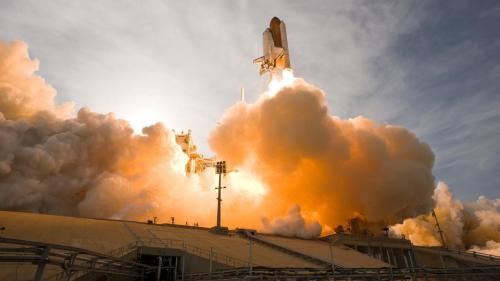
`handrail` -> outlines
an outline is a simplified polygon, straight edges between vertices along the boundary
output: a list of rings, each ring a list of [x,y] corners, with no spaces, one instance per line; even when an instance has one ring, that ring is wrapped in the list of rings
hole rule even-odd
[[[403,236],[399,237],[392,237],[376,235],[364,234],[351,234],[353,233],[346,234],[340,233],[337,233],[322,237],[321,236],[320,240],[329,241],[327,240],[332,239],[332,243],[337,242],[343,243],[356,242],[371,243],[369,244],[380,243],[391,243],[398,244],[407,245],[411,244],[411,241],[407,239]]]
[[[116,257],[121,258],[122,258],[127,254],[136,249],[136,241],[133,241],[133,242],[107,252],[106,253],[107,255]],[[67,273],[63,271],[43,279],[45,280],[43,281],[59,280],[63,280],[67,274],[65,274]],[[72,275],[72,279],[76,279],[86,274],[86,272],[78,272]]]
[[[123,275],[141,277],[145,271],[149,270],[152,266],[139,263],[85,249],[70,246],[9,238],[0,237],[0,262],[13,263],[28,263],[37,266],[36,276],[35,280],[41,280],[46,264],[50,264],[58,267],[65,272],[46,278],[53,279],[64,275],[70,276],[74,273],[83,272],[98,272],[107,273],[115,275]]]
[[[121,258],[132,251],[142,246],[156,246],[167,247],[173,249],[177,249],[205,258],[209,259],[211,258],[214,262],[224,264],[235,268],[248,266],[248,262],[227,255],[212,251],[188,244],[184,240],[176,239],[171,239],[137,236],[135,241],[132,242],[118,248],[112,250],[106,253],[107,255]],[[59,278],[65,275],[63,271],[44,280],[59,280]]]
[[[123,257],[130,252],[135,249],[137,244],[136,241],[134,241],[125,245],[107,252],[108,255],[116,257]]]
[[[475,251],[467,251],[453,250],[449,250],[452,251],[456,251],[456,253],[461,254],[467,255],[471,255],[475,257],[479,257],[486,258],[490,260],[499,261],[500,263],[500,256],[498,256],[491,254],[487,254]]]
[[[219,263],[234,267],[245,267],[249,265],[248,261],[243,260],[213,251],[201,248],[193,245],[187,244],[184,240],[174,239],[159,238],[147,237],[138,237],[137,246],[145,246],[149,243],[152,245],[159,244],[165,247],[176,249],[184,250],[185,252],[200,256],[208,259],[212,258],[213,261]]]
[[[419,246],[414,247],[419,250],[434,251],[438,251],[442,253],[443,254],[456,254],[470,257],[479,258],[485,260],[493,261],[496,262],[500,262],[500,256],[498,256],[490,254],[485,254],[480,252],[472,251],[464,251],[456,249],[435,248],[431,248]]]
[[[481,266],[479,267],[453,268],[444,269],[442,268],[353,268],[333,272],[329,269],[303,268],[275,268],[259,267],[253,268],[252,273],[244,268],[224,270],[220,270],[209,273],[193,273],[185,275],[185,280],[233,280],[236,278],[243,280],[254,278],[262,280],[308,279],[322,279],[351,280],[351,278],[360,279],[377,277],[379,278],[391,278],[391,280],[408,280],[408,278],[425,278],[429,277],[438,278],[443,278],[473,276],[481,276],[500,277],[500,266]]]
[[[47,248],[64,251],[77,253],[80,255],[96,256],[100,259],[112,260],[126,264],[131,266],[148,267],[148,266],[138,263],[122,259],[109,255],[81,248],[57,244],[46,243],[33,241],[10,238],[0,237],[0,243],[5,244],[11,244],[27,246],[34,246],[33,248],[29,248],[25,247],[21,248],[24,250],[29,249],[43,248]]]

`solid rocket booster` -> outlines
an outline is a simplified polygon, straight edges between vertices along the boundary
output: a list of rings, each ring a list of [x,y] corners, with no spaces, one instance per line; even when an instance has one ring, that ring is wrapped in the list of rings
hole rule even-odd
[[[268,28],[263,32],[263,56],[254,60],[254,63],[260,65],[260,76],[267,72],[273,74],[280,70],[291,69],[285,23],[276,17],[273,17]]]

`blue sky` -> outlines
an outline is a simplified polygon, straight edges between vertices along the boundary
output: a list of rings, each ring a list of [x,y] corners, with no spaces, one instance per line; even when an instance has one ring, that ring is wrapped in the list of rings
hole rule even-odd
[[[238,101],[240,88],[245,87],[247,100],[252,101],[266,88],[267,79],[258,76],[258,67],[252,64],[252,59],[261,55],[261,35],[272,16],[277,16],[286,21],[292,66],[296,75],[323,89],[327,96],[332,114],[347,118],[363,115],[383,124],[387,123],[405,126],[431,145],[436,155],[435,178],[447,182],[461,199],[472,200],[481,195],[498,198],[500,192],[500,1],[209,1],[81,1],[0,1],[0,41],[22,40],[28,43],[31,56],[41,60],[40,74],[57,89],[59,101],[73,100],[78,108],[86,106],[97,112],[115,112],[118,117],[126,119],[136,128],[159,121],[178,131],[192,129],[198,146],[208,155],[207,137],[227,107]]]

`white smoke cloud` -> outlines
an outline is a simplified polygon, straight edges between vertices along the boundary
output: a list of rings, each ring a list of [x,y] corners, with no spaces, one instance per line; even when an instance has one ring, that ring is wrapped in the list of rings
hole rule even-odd
[[[46,83],[43,78],[33,75],[39,68],[39,61],[30,59],[28,55],[28,49],[26,44],[18,41],[8,44],[0,42],[0,111],[5,119],[11,119],[28,118],[40,111],[48,111],[59,117],[66,117],[73,109],[73,103],[64,103],[60,105],[56,105],[54,101],[56,94],[55,89]]]
[[[269,232],[285,236],[305,238],[312,238],[320,236],[322,229],[321,224],[317,221],[312,221],[306,220],[301,212],[301,209],[299,205],[293,205],[288,211],[286,216],[282,217],[278,217],[272,220],[272,221],[267,218],[262,218],[262,232]]]
[[[469,249],[493,254],[500,255],[498,244],[500,240],[500,199],[489,199],[482,196],[475,202],[467,203],[463,203],[459,200],[454,198],[452,191],[445,183],[439,182],[434,192],[433,198],[436,203],[435,212],[444,235],[445,242],[448,247],[462,249]],[[403,223],[392,226],[391,231],[395,234],[399,235],[403,234],[411,240],[415,245],[436,246],[441,245],[440,239],[434,219],[430,214],[404,220]]]

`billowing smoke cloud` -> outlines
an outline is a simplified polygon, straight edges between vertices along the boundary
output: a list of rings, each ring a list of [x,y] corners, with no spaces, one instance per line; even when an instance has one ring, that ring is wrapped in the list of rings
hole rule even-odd
[[[396,222],[409,217],[428,212],[433,205],[432,196],[435,181],[432,172],[434,156],[428,145],[418,140],[413,133],[402,127],[377,124],[364,117],[344,120],[329,114],[324,92],[300,79],[295,79],[291,85],[282,88],[274,95],[264,95],[254,104],[239,103],[228,110],[211,136],[210,145],[217,155],[236,166],[252,164],[253,170],[270,187],[265,199],[267,203],[266,210],[276,216],[296,202],[307,212],[317,211],[321,222],[331,227],[340,224],[355,216],[361,216],[370,221]]]
[[[302,80],[296,79],[289,86],[277,89],[276,95],[265,94],[254,104],[239,103],[228,109],[217,128],[211,133],[210,143],[216,154],[239,172],[226,175],[223,182],[230,188],[224,190],[223,222],[230,227],[262,227],[263,230],[291,236],[312,237],[353,217],[360,217],[371,222],[395,223],[413,217],[392,228],[393,232],[406,235],[417,244],[430,245],[440,244],[430,216],[417,216],[427,214],[435,204],[448,244],[493,252],[498,250],[500,217],[498,211],[500,201],[480,197],[476,203],[466,204],[454,199],[449,189],[440,184],[435,191],[432,171],[434,156],[428,145],[420,141],[404,127],[379,125],[364,117],[345,120],[330,115],[323,92]],[[213,170],[207,170],[203,173],[186,176],[184,169],[187,157],[176,143],[173,132],[160,123],[144,128],[141,135],[135,134],[128,123],[109,114],[99,114],[82,107],[74,117],[72,103],[57,104],[54,100],[56,91],[36,74],[39,62],[28,57],[26,44],[19,42],[5,44],[0,42],[0,209],[92,217],[139,219],[156,217],[165,223],[173,215],[178,223],[188,222],[208,226],[214,225],[216,207]],[[260,221],[261,216],[273,218]]]
[[[276,218],[271,221],[267,218],[262,218],[262,230],[265,232],[269,232],[277,234],[284,236],[306,238],[311,238],[320,236],[322,229],[322,227],[320,223],[316,221],[307,221],[302,215],[300,206],[294,204],[288,211],[286,217],[280,217]]]
[[[149,180],[159,167],[167,166],[166,173],[172,170],[168,165],[175,157],[176,153],[172,133],[160,123],[144,129],[144,136],[136,136],[126,121],[117,119],[111,114],[96,114],[85,108],[79,110],[75,118],[68,118],[72,108],[70,104],[59,106],[54,103],[55,90],[42,79],[34,74],[38,67],[38,62],[29,59],[26,44],[19,42],[8,45],[0,44],[0,188],[0,205],[2,209],[89,216],[110,217],[117,214],[127,217],[140,216],[159,203],[153,198],[149,198],[149,193],[156,188],[157,184]],[[127,207],[132,205],[144,207],[140,209]],[[139,185],[143,188],[130,188]],[[137,200],[149,202],[144,204]]]
[[[113,114],[99,114],[82,107],[72,118],[72,106],[69,102],[58,106],[54,101],[56,91],[35,73],[38,68],[38,61],[29,59],[26,45],[20,41],[10,44],[0,43],[0,210],[16,210],[89,217],[143,219],[156,216],[162,221],[169,221],[171,216],[175,216],[178,223],[195,222],[206,225],[213,225],[215,209],[213,171],[198,175],[186,176],[184,169],[187,157],[176,143],[173,132],[160,123],[144,128],[141,135],[136,135],[126,121],[115,118]],[[226,180],[235,186],[226,196],[230,204],[224,205],[225,209],[236,209],[237,204],[245,204],[248,208],[237,214],[242,217],[248,217],[258,202],[259,192],[250,192],[260,184],[243,172],[236,175],[229,175]],[[233,216],[222,217],[228,222],[237,220]],[[198,209],[187,207],[192,205],[204,206]]]
[[[465,204],[454,198],[453,193],[445,183],[440,182],[434,192],[433,198],[436,203],[435,212],[444,235],[445,242],[450,248],[469,249],[497,255],[500,255],[500,212],[500,199],[491,200],[482,196],[475,202]],[[442,245],[440,239],[435,223],[434,217],[430,214],[404,220],[403,223],[391,227],[392,232],[399,235],[403,234],[411,240],[415,245],[436,246]]]
[[[58,106],[53,102],[57,92],[40,77],[32,74],[38,70],[39,64],[38,60],[32,60],[28,57],[27,46],[21,42],[15,42],[8,45],[0,41],[0,111],[4,118],[14,120],[22,118],[29,118],[41,111],[46,111],[50,112],[54,115],[62,117],[66,116],[73,110],[73,106],[70,102]]]

